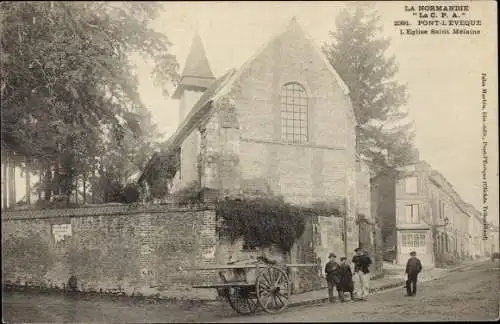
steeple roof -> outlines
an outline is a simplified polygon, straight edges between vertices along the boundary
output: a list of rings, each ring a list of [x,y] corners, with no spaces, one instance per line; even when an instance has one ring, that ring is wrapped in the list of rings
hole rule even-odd
[[[215,79],[206,55],[204,47],[201,38],[197,32],[193,39],[190,51],[188,55],[184,69],[181,76],[186,76],[195,77]]]
[[[186,88],[196,88],[203,91],[210,86],[215,79],[214,75],[209,64],[201,38],[197,32],[193,39],[191,47],[182,73],[180,82],[172,97],[175,99],[179,98],[182,92]]]

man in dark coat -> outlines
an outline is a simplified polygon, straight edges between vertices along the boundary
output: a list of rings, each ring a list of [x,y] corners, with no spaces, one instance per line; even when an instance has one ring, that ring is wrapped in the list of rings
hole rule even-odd
[[[339,266],[339,277],[340,281],[337,286],[337,290],[339,295],[340,300],[343,302],[345,301],[344,297],[345,297],[344,293],[349,292],[351,301],[353,298],[353,293],[354,287],[352,277],[352,272],[350,267],[347,263],[347,257],[341,257],[340,260],[341,262]]]
[[[353,258],[352,261],[354,265],[354,276],[356,280],[355,291],[356,296],[358,300],[367,300],[369,293],[369,267],[372,263],[371,259],[360,247],[354,250],[356,254]]]
[[[407,274],[407,279],[406,283],[407,295],[405,296],[415,296],[417,288],[417,280],[418,274],[422,271],[422,267],[421,262],[416,256],[416,252],[414,251],[410,253],[410,257],[407,262],[406,267],[405,273]]]
[[[329,262],[326,263],[325,268],[326,278],[328,286],[328,292],[329,302],[334,304],[335,300],[333,293],[334,288],[339,282],[340,281],[338,272],[339,270],[339,266],[337,262],[336,261],[336,256],[334,253],[330,253],[329,258]]]

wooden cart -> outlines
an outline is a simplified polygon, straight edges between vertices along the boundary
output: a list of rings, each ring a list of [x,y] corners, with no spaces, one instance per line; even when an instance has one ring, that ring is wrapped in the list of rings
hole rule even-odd
[[[254,260],[250,261],[244,261],[227,265],[198,268],[194,268],[190,270],[219,270],[219,274],[221,282],[212,284],[202,285],[193,285],[193,288],[213,288],[217,289],[219,296],[224,297],[235,311],[242,315],[247,315],[255,313],[259,307],[269,313],[278,313],[286,309],[290,296],[290,284],[288,274],[288,269],[295,267],[314,267],[318,265],[314,264],[288,264],[270,263],[259,260]]]

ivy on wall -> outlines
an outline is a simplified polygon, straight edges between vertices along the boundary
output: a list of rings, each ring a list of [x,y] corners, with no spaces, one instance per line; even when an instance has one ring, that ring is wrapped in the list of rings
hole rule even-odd
[[[197,204],[203,202],[203,189],[200,185],[198,181],[192,181],[183,188],[179,190],[172,195],[175,202],[181,205]]]
[[[264,248],[272,246],[277,246],[285,252],[289,252],[294,243],[301,237],[304,232],[306,219],[309,216],[318,215],[329,216],[327,215],[341,216],[342,213],[339,208],[326,207],[324,204],[321,208],[305,208],[299,207],[286,203],[280,198],[270,197],[272,198],[255,198],[249,199],[227,198],[218,202],[216,208],[217,216],[222,219],[221,235],[233,242],[239,239],[243,239],[245,245],[251,248]]]

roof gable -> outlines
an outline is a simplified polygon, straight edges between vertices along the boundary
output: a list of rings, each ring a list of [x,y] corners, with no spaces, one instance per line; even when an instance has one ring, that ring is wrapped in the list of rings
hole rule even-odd
[[[294,16],[285,26],[268,41],[251,57],[239,68],[237,72],[222,90],[214,96],[214,100],[219,97],[226,95],[230,90],[232,85],[251,65],[269,46],[283,36],[285,33],[290,32],[294,33],[298,37],[303,37],[310,43],[313,49],[318,55],[325,65],[327,69],[331,74],[345,95],[349,95],[349,89],[337,72],[328,61],[326,57],[314,40],[300,25]],[[351,111],[353,115],[355,113]]]

